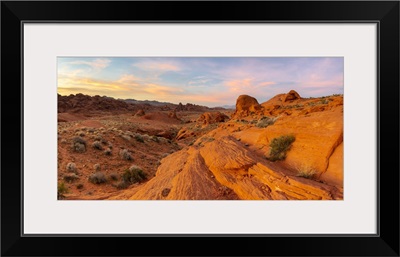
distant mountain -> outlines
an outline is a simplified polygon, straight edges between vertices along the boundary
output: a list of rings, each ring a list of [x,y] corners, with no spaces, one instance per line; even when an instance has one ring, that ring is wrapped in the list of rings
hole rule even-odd
[[[174,105],[174,104],[167,102],[160,102],[153,100],[145,100],[127,99],[118,99],[127,103],[132,104],[147,104],[155,106],[161,106],[170,105]]]
[[[211,110],[225,110],[221,107],[208,108],[210,107],[187,103],[184,106],[182,103],[176,104],[165,102],[160,102],[153,100],[120,99],[116,99],[111,97],[95,95],[97,96],[90,96],[79,93],[75,95],[72,94],[65,96],[58,94],[58,112],[88,113],[99,112],[121,113],[132,112],[140,110],[151,111],[186,111],[205,112]]]
[[[224,106],[221,106],[218,108],[229,109],[235,110],[236,108],[236,106],[234,105],[222,105]]]

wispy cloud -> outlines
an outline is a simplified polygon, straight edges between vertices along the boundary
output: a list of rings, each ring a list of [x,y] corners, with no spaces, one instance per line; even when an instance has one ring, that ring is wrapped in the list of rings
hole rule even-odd
[[[179,71],[182,69],[181,68],[178,64],[171,62],[160,61],[160,62],[152,60],[148,60],[150,61],[144,61],[132,64],[133,66],[142,70],[163,72],[170,71]]]
[[[75,65],[86,65],[96,71],[99,71],[109,66],[111,62],[111,60],[109,59],[95,59],[91,61],[83,60],[70,62],[70,64]]]
[[[59,58],[58,73],[58,82],[59,92],[64,94],[81,92],[91,95],[98,94],[121,98],[135,98],[141,100],[156,100],[174,102],[188,102],[211,106],[234,104],[239,94],[246,94],[256,97],[259,102],[266,101],[277,94],[284,93],[292,89],[298,91],[302,97],[329,95],[335,93],[343,93],[343,58],[226,58],[144,58],[86,58]]]

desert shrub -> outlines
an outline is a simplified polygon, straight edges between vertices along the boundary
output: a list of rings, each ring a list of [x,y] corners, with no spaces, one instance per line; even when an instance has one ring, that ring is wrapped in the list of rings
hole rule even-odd
[[[72,163],[68,163],[66,167],[67,172],[72,173],[77,173],[77,171],[76,164],[71,162]]]
[[[96,141],[92,143],[92,147],[95,149],[99,150],[103,150],[103,148],[100,141]]]
[[[80,137],[83,137],[87,134],[86,133],[82,131],[78,131],[77,133],[76,131],[76,135]]]
[[[111,149],[109,148],[105,150],[104,153],[105,155],[110,156],[112,153]]]
[[[135,138],[138,142],[144,143],[144,139],[142,135],[138,134],[137,135],[136,133]]]
[[[68,193],[68,189],[67,188],[63,182],[62,182],[58,184],[57,193],[57,199],[63,199],[65,198],[64,194],[67,193]]]
[[[76,152],[82,153],[86,151],[86,146],[82,144],[78,143],[75,143],[73,146],[73,150]]]
[[[317,171],[312,167],[308,165],[304,165],[304,164],[297,168],[297,176],[307,178],[313,178],[317,173]]]
[[[121,137],[122,138],[127,141],[130,141],[131,139],[132,138],[128,135],[122,134]]]
[[[78,179],[79,179],[79,175],[78,177],[75,173],[69,173],[65,174],[63,178],[66,182],[70,183]]]
[[[127,149],[124,149],[119,152],[120,157],[124,160],[133,160],[133,157],[132,156]]]
[[[265,128],[269,126],[269,125],[273,125],[275,121],[275,119],[274,118],[270,118],[270,117],[265,116],[263,117],[257,122],[256,126],[260,128]]]
[[[77,184],[76,187],[77,189],[81,189],[85,186],[82,184]]]
[[[114,173],[111,173],[109,176],[111,180],[116,181],[118,180],[118,174]]]
[[[73,143],[78,143],[82,144],[86,146],[87,143],[86,140],[81,137],[77,136],[79,137],[75,137],[72,139]]]
[[[86,140],[85,140],[81,137],[74,137],[72,140],[72,147],[75,152],[77,152],[81,153],[86,151]]]
[[[151,137],[151,141],[152,140],[155,142],[159,143],[160,141],[158,137],[154,135],[154,136]]]
[[[97,163],[96,165],[95,163],[93,167],[96,172],[101,170],[101,165]]]
[[[142,135],[144,141],[147,141],[152,140],[152,137],[147,134],[143,134],[145,135]]]
[[[286,153],[290,148],[292,144],[295,140],[295,137],[292,135],[284,135],[273,139],[272,140],[270,144],[270,152],[268,157],[267,158],[268,160],[273,161],[280,160],[284,160],[286,157]]]
[[[88,180],[90,180],[88,181],[94,184],[98,184],[105,183],[107,180],[105,175],[103,175],[105,174],[101,172],[97,172],[89,176]]]
[[[329,103],[328,99],[322,99],[322,101],[321,99],[319,103],[322,104],[328,104]]]
[[[120,181],[120,182],[115,184],[114,186],[118,189],[125,189],[129,187],[129,183],[124,181]]]
[[[125,134],[129,136],[133,137],[133,133],[130,131],[125,131]]]
[[[170,188],[164,188],[161,193],[163,197],[167,197],[169,194],[171,190]]]
[[[129,169],[125,170],[125,171],[122,176],[122,180],[125,182],[130,183],[134,183],[143,181],[147,177],[146,175],[140,167],[135,165],[132,165]]]

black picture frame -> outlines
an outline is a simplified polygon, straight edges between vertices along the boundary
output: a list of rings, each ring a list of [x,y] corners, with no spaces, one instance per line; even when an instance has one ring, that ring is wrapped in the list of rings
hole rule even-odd
[[[249,1],[193,2],[173,1],[78,1],[1,1],[1,8],[1,149],[1,256],[8,256],[212,256],[399,256],[399,1]],[[370,236],[353,234],[345,235],[189,235],[143,235],[134,237],[113,235],[24,236],[21,229],[22,223],[21,181],[22,155],[22,135],[23,127],[22,118],[21,85],[23,81],[22,70],[22,23],[27,22],[51,22],[107,22],[111,21],[140,22],[319,22],[361,23],[366,22],[378,24],[379,35],[378,40],[378,147],[378,234]]]

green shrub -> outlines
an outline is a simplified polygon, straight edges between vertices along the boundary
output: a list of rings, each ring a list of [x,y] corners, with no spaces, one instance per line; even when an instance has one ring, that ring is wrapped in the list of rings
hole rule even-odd
[[[147,176],[146,175],[140,167],[135,165],[132,165],[129,169],[125,170],[125,171],[122,176],[122,180],[125,182],[130,183],[135,183],[140,182],[146,179]]]
[[[63,182],[62,182],[58,184],[57,197],[57,199],[63,199],[65,198],[64,194],[67,193],[68,193],[68,189],[67,188]]]
[[[124,181],[120,181],[120,182],[115,184],[114,186],[118,189],[125,189],[129,187],[129,183]]]
[[[96,141],[92,143],[92,147],[95,149],[99,150],[103,150],[103,148],[100,141]]]
[[[144,143],[144,139],[142,135],[138,134],[137,135],[136,133],[135,138],[138,142]]]
[[[79,176],[74,173],[68,173],[66,174],[65,174],[63,178],[66,182],[70,183],[80,178],[79,177]]]
[[[86,146],[87,143],[86,140],[81,137],[75,137],[72,139],[73,143],[78,143],[82,144]]]
[[[127,149],[124,149],[119,152],[120,157],[124,160],[133,160],[133,157],[132,156]]]
[[[97,163],[96,165],[95,163],[93,167],[96,172],[101,170],[101,165]]]
[[[116,181],[118,180],[118,174],[114,173],[113,173],[109,175],[110,179]]]
[[[329,103],[328,99],[322,99],[322,101],[321,99],[319,103],[322,104],[328,104]]]
[[[158,137],[154,135],[151,137],[151,141],[152,140],[155,142],[159,143],[160,141]]]
[[[104,153],[105,155],[110,156],[112,153],[111,149],[109,148],[105,150]]]
[[[260,128],[265,128],[269,126],[269,125],[273,125],[275,121],[275,119],[274,118],[270,118],[270,117],[265,116],[263,117],[257,122],[256,126]]]
[[[77,171],[76,164],[74,163],[68,163],[66,167],[67,172],[72,173],[77,173]]]
[[[89,176],[89,181],[94,184],[98,184],[105,183],[107,180],[105,175],[103,175],[105,174],[101,172],[97,172]]]
[[[297,176],[307,178],[313,178],[317,173],[317,171],[315,169],[308,165],[303,165],[297,168]]]
[[[72,140],[72,147],[75,152],[77,152],[81,153],[86,151],[86,140],[85,140],[81,137],[74,137]]]
[[[290,148],[292,144],[295,140],[295,137],[292,135],[284,135],[273,139],[272,140],[270,144],[270,152],[268,157],[267,158],[268,160],[273,161],[280,160],[284,160],[286,157],[286,153]]]

